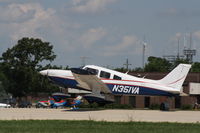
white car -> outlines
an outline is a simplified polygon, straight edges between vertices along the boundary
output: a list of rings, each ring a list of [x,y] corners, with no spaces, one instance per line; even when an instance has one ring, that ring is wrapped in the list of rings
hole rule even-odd
[[[11,105],[3,103],[0,103],[0,108],[10,108],[11,106]]]

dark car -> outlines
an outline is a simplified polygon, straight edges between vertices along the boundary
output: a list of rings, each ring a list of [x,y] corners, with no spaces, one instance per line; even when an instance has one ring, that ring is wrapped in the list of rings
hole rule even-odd
[[[23,101],[19,103],[18,106],[20,108],[31,108],[32,107],[32,103],[28,101]]]

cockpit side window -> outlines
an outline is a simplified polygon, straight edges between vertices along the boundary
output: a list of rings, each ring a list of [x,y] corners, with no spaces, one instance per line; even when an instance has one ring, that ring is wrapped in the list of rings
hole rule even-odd
[[[120,80],[122,80],[122,78],[116,75],[114,75],[113,79]]]
[[[101,71],[100,76],[100,77],[109,79],[110,77],[110,73],[103,71]]]
[[[85,70],[89,71],[96,75],[98,75],[98,71],[99,72],[97,69],[89,68],[86,67]]]

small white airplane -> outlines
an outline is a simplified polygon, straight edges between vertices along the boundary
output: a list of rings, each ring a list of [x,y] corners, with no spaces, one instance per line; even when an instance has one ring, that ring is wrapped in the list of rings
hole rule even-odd
[[[87,65],[81,68],[73,68],[69,70],[61,70],[49,69],[41,71],[40,70],[40,74],[48,76],[50,80],[51,80],[56,84],[63,87],[68,88],[75,88],[84,90],[91,91],[91,94],[84,95],[84,98],[90,102],[96,102],[102,104],[114,102],[112,96],[113,94],[128,95],[139,95],[162,96],[174,96],[179,95],[184,81],[192,65],[186,64],[179,64],[176,68],[163,78],[159,80],[154,80],[150,79],[140,78],[123,73],[105,68],[93,65]]]

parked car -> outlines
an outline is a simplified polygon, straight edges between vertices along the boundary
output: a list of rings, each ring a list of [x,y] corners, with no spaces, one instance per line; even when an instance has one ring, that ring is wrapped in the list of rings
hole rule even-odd
[[[0,103],[8,104],[12,107],[14,107],[12,108],[16,107],[16,99],[14,98],[6,98],[2,100],[1,101]]]
[[[0,108],[10,108],[12,106],[10,104],[0,103]]]
[[[28,101],[23,101],[19,103],[18,106],[20,108],[31,108],[32,107],[32,103]]]

